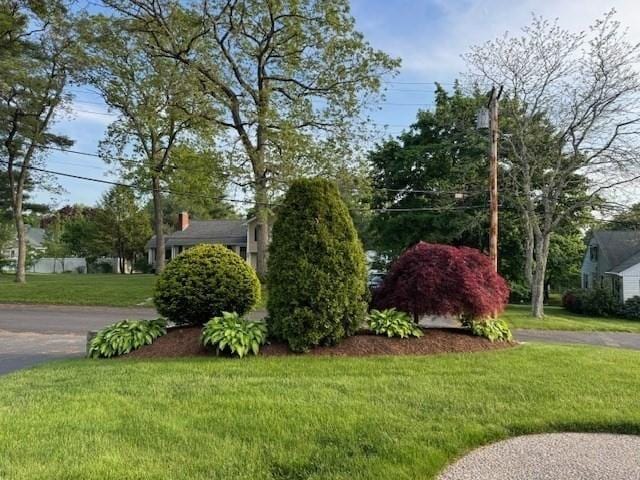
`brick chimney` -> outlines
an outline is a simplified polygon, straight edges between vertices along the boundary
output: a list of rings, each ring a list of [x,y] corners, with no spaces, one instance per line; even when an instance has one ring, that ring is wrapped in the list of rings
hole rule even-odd
[[[188,212],[184,211],[178,214],[178,224],[180,231],[184,231],[189,225],[189,216]]]

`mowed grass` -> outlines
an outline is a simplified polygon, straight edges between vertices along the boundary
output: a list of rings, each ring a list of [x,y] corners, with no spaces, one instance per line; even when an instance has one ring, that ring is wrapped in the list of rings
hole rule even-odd
[[[431,479],[447,464],[479,445],[522,434],[556,431],[580,431],[640,434],[640,352],[590,347],[570,347],[529,344],[508,350],[470,354],[415,357],[331,358],[307,357],[224,359],[65,361],[0,378],[0,478],[15,479],[273,479]]]
[[[529,305],[509,305],[501,317],[506,320],[511,328],[524,329],[556,330],[575,331],[603,331],[640,333],[640,321],[629,320],[613,317],[609,318],[605,317],[592,317],[571,313],[561,307],[555,306],[544,306],[545,316],[542,320],[531,316]]]
[[[152,295],[156,277],[152,275],[137,274],[133,275],[103,274],[36,274],[28,275],[26,284],[15,284],[13,275],[5,274],[0,274],[0,303],[20,303],[43,304],[76,305],[97,305],[106,306],[129,307],[142,305],[151,306],[149,299]]]

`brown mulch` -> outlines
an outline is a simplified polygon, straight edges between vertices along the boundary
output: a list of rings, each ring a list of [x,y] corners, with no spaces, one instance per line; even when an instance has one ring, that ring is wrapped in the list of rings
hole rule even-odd
[[[474,336],[466,329],[446,328],[430,328],[424,330],[424,336],[417,338],[403,339],[372,335],[364,331],[343,340],[339,345],[331,347],[315,347],[307,355],[350,356],[391,355],[426,355],[442,353],[470,352],[501,349],[516,346],[516,342],[491,342],[485,338]],[[203,356],[215,356],[215,352],[204,348],[200,343],[201,327],[184,327],[170,330],[165,336],[159,338],[152,344],[130,353],[124,357],[145,358]],[[279,342],[272,342],[262,347],[259,356],[273,356],[296,355],[288,349],[286,344]]]

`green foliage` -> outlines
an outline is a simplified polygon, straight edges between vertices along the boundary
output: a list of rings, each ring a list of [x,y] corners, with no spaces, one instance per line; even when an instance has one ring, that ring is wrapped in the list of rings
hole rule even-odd
[[[486,180],[486,135],[476,128],[476,117],[478,108],[486,103],[485,94],[466,95],[457,87],[451,96],[441,87],[437,85],[435,95],[436,111],[420,111],[412,129],[381,145],[369,155],[373,185],[376,189],[371,206],[377,209],[392,208],[442,208],[435,211],[381,212],[374,215],[370,225],[373,246],[378,251],[397,256],[408,247],[420,241],[461,244],[477,247],[478,231],[485,232],[485,215],[478,215],[474,209],[450,208],[482,203],[484,187]],[[398,194],[403,190],[433,191],[433,195],[412,193]],[[456,192],[464,196],[466,190],[473,191],[462,198],[455,199]]]
[[[559,232],[555,232],[551,235],[548,259],[546,273],[547,282],[549,282],[555,291],[561,291],[566,288],[576,287],[580,285],[580,271],[585,250],[584,235],[578,229],[581,222],[574,222],[570,225],[565,224],[565,229],[571,233]]]
[[[634,296],[627,299],[624,304],[620,309],[620,314],[626,318],[633,320],[640,320],[640,296]]]
[[[259,302],[261,288],[256,273],[246,261],[224,246],[219,245],[198,245],[185,251],[170,262],[157,281],[154,297],[154,303],[161,314],[177,324],[203,324],[213,317],[221,315],[225,311],[233,311],[243,315]]]
[[[104,253],[96,246],[102,242],[99,240],[98,226],[94,220],[80,216],[72,219],[65,222],[63,231],[61,236],[61,240],[66,246],[70,254],[74,256],[83,258],[99,256]]]
[[[331,182],[321,179],[306,179],[294,182],[277,213],[277,218],[273,228],[273,237],[269,252],[268,287],[269,333],[276,338],[286,341],[293,351],[304,351],[316,345],[335,344],[348,335],[352,335],[365,319],[367,292],[364,253],[352,220],[336,188]]]
[[[510,282],[510,289],[509,304],[520,304],[529,303],[531,300],[531,290],[527,286],[522,283],[518,282]]]
[[[599,288],[593,289],[578,289],[565,292],[562,298],[562,305],[568,310],[575,313],[597,316],[608,316],[617,314],[619,309],[619,304],[615,295],[607,289]]]
[[[234,211],[232,206],[223,200],[228,183],[228,174],[224,167],[224,160],[221,154],[209,148],[180,144],[171,149],[170,162],[175,168],[166,172],[165,176],[168,192],[163,198],[163,213],[165,224],[170,225],[170,231],[178,230],[177,220],[179,212],[188,211],[191,216],[199,220],[234,218]],[[198,191],[198,196],[192,193]],[[153,207],[152,201],[148,206]]]
[[[486,319],[488,320],[479,321],[463,322],[463,325],[471,328],[471,330],[474,335],[483,337],[488,339],[492,342],[499,341],[512,341],[513,339],[512,334],[506,321],[499,319]]]
[[[371,310],[368,317],[368,323],[370,328],[378,335],[386,335],[389,337],[395,337],[406,338],[411,336],[418,337],[422,336],[423,332],[418,326],[414,324],[411,318],[407,313],[398,311],[394,308],[383,310]]]
[[[142,346],[150,344],[157,338],[166,334],[166,320],[160,318],[155,320],[125,320],[109,326],[99,331],[90,343],[88,355],[92,358],[108,358],[125,354],[137,349]]]
[[[205,324],[202,333],[201,339],[204,346],[214,347],[219,351],[229,350],[230,354],[234,354],[242,358],[250,352],[257,356],[261,345],[266,342],[267,328],[263,322],[253,322],[246,319],[236,313],[222,312],[222,316],[215,317]]]
[[[152,235],[150,220],[147,214],[140,205],[132,189],[120,186],[115,186],[106,192],[102,198],[95,216],[97,238],[94,244],[95,253],[101,252],[105,255],[118,257],[122,260],[126,259],[132,261],[138,255],[144,254],[146,243]]]

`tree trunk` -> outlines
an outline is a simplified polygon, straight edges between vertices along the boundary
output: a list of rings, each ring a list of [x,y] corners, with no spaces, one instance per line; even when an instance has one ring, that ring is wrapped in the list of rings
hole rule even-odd
[[[525,238],[525,255],[524,272],[524,276],[527,287],[532,288],[533,278],[533,271],[534,243],[534,237],[532,229],[528,222],[525,222],[526,237]]]
[[[257,241],[257,256],[256,269],[259,275],[264,276],[267,271],[267,258],[269,231],[269,213],[267,204],[268,198],[266,184],[262,181],[258,181],[256,184],[256,212],[257,226],[259,233]]]
[[[542,318],[544,315],[544,306],[545,280],[547,262],[549,249],[550,237],[550,233],[536,234],[535,241],[535,267],[533,272],[532,293],[532,315],[537,318]]]
[[[15,281],[18,283],[26,283],[26,256],[27,250],[26,229],[22,215],[22,209],[20,204],[14,210],[14,214],[16,229],[18,244],[18,255],[16,269]]]
[[[152,180],[153,184],[153,196],[154,218],[155,248],[155,273],[160,275],[163,271],[165,266],[165,240],[163,232],[163,219],[162,202],[160,180],[159,175],[154,175]]]

